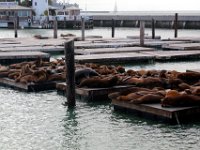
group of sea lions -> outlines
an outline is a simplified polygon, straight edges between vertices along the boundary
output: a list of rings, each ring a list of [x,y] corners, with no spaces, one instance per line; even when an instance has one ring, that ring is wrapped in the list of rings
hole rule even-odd
[[[6,70],[2,71],[0,71],[0,77],[6,77],[15,80],[15,82],[18,82],[26,84],[29,83],[38,83],[50,81],[65,81],[66,75],[65,68],[64,64],[62,60],[57,60],[50,62],[43,61],[42,59],[38,58],[38,60],[29,62],[25,62],[14,64],[9,65]]]
[[[109,98],[128,102],[137,104],[148,103],[161,103],[162,107],[177,106],[183,106],[200,105],[200,73],[196,72],[183,72],[164,70],[125,70],[124,66],[103,65],[91,63],[86,63],[84,64],[75,64],[75,82],[76,86],[80,88],[84,87],[91,88],[106,88],[115,86],[120,85],[134,85],[135,87],[131,88],[126,91],[113,93],[109,94]],[[64,59],[59,59],[49,62],[41,61],[43,60],[39,59],[31,62],[24,62],[11,65],[7,67],[3,66],[0,66],[0,77],[6,77],[25,84],[30,83],[41,83],[51,81],[66,81],[66,74],[65,63]]]
[[[132,70],[128,70],[125,74],[129,76],[124,80],[122,81],[126,84],[131,84],[136,86],[126,91],[113,93],[109,94],[109,98],[118,100],[123,101],[127,101],[130,103],[138,104],[153,103],[159,103],[164,107],[190,106],[199,105],[200,105],[200,73],[196,72],[182,72],[162,70],[137,70],[139,71]]]

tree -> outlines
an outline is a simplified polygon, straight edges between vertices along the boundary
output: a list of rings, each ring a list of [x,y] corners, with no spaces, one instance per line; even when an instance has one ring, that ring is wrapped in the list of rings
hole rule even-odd
[[[19,2],[19,5],[27,7],[31,7],[32,5],[32,0],[24,0],[21,2]],[[21,0],[19,0],[19,1],[20,1]]]

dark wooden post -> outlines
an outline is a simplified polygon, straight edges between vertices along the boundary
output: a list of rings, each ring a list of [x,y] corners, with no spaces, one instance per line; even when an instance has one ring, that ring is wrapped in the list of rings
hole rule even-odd
[[[55,17],[54,22],[54,38],[57,38],[57,17]]]
[[[144,30],[145,26],[145,22],[144,21],[140,21],[140,46],[144,46],[144,35],[145,31]]]
[[[174,27],[174,37],[177,38],[178,36],[178,13],[175,13]]]
[[[82,37],[82,41],[86,40],[85,39],[85,18],[83,17],[81,17],[81,25]]]
[[[155,21],[156,20],[152,19],[152,39],[155,39]]]
[[[66,29],[66,15],[64,18],[64,29]]]
[[[114,38],[115,34],[115,21],[116,20],[112,19],[112,38]]]
[[[75,96],[75,79],[74,74],[75,76],[74,54],[74,40],[70,40],[72,41],[67,42],[64,44],[65,48],[65,56],[66,72],[66,84],[67,102],[66,101],[65,105],[68,105],[68,107],[74,107],[76,105]]]
[[[17,38],[18,36],[17,30],[18,26],[18,15],[19,14],[15,13],[14,24],[14,37]]]

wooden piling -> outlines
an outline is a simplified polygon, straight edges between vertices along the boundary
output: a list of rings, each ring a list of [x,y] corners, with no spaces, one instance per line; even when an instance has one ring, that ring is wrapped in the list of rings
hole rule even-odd
[[[155,21],[156,20],[152,19],[152,39],[155,39]]]
[[[115,21],[116,20],[112,19],[112,38],[114,38],[115,34]]]
[[[85,18],[83,17],[81,17],[81,27],[82,37],[82,41],[85,41]]]
[[[14,37],[17,38],[18,36],[17,30],[18,26],[18,17],[16,12],[14,22]]]
[[[67,42],[64,44],[65,48],[65,56],[66,70],[67,74],[66,72],[66,84],[68,88],[66,89],[67,97],[67,101],[65,104],[66,106],[67,104],[69,108],[74,107],[76,105],[75,96],[75,79],[74,74],[75,76],[74,54],[74,40],[70,40],[72,41]]]
[[[67,20],[65,15],[64,20],[64,29],[66,29],[66,20]]]
[[[178,13],[175,13],[174,27],[174,37],[177,38],[178,36]]]
[[[144,46],[144,35],[145,31],[144,30],[145,26],[145,22],[144,21],[140,21],[140,46]]]
[[[54,22],[54,29],[53,27],[54,31],[54,37],[56,40],[57,36],[57,17],[55,17]]]

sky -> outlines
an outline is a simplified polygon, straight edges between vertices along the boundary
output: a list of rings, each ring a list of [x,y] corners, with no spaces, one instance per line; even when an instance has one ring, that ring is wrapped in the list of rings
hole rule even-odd
[[[162,10],[200,10],[200,0],[65,0],[66,1],[65,2],[75,3],[79,4],[79,6],[82,10],[95,11],[113,11],[115,6],[115,1],[117,4],[117,10],[120,11],[142,11],[147,10],[151,11]],[[62,0],[59,1],[65,1],[64,0]]]

